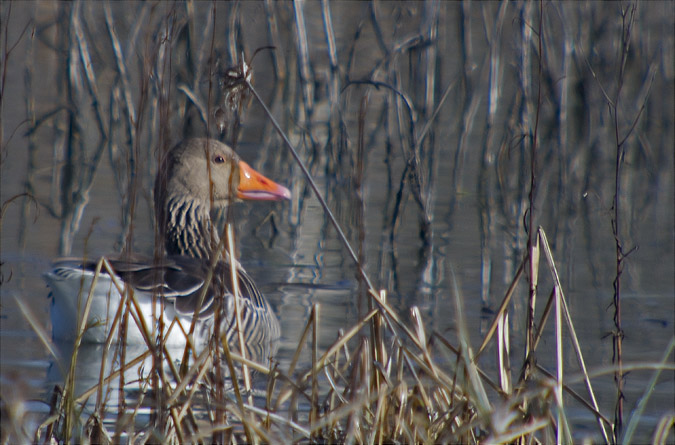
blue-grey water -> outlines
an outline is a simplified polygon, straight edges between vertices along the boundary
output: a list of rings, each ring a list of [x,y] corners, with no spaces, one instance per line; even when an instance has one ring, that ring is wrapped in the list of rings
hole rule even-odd
[[[334,3],[330,5],[338,66],[332,71],[320,2],[303,3],[312,81],[302,83],[293,3],[270,5],[278,35],[272,35],[263,3],[215,4],[216,22],[210,19],[212,4],[179,5],[109,4],[110,11],[89,4],[7,3],[2,4],[2,34],[13,49],[3,60],[1,164],[1,235],[0,378],[3,400],[26,400],[35,420],[47,415],[46,397],[60,378],[54,361],[15,302],[20,300],[48,335],[50,331],[48,290],[41,278],[53,258],[63,254],[94,257],[119,251],[130,226],[136,251],[151,254],[153,243],[151,192],[158,142],[165,136],[170,143],[205,131],[185,91],[192,90],[208,105],[208,67],[211,23],[216,23],[215,52],[219,70],[232,65],[229,48],[243,46],[249,59],[257,47],[276,45],[253,59],[254,83],[297,148],[376,287],[388,291],[388,300],[406,321],[411,307],[419,307],[427,329],[453,338],[459,316],[466,323],[474,349],[480,344],[525,252],[531,140],[537,114],[538,48],[521,23],[539,21],[533,5],[427,3]],[[548,4],[545,13],[545,62],[538,128],[536,223],[546,232],[588,368],[599,369],[612,365],[613,281],[616,275],[616,250],[612,227],[616,153],[615,120],[606,98],[617,99],[622,3]],[[626,257],[620,279],[624,362],[659,362],[675,332],[674,108],[674,15],[672,2],[640,3],[634,25],[619,102],[619,138],[626,137],[620,180],[620,237]],[[237,152],[255,168],[293,191],[290,203],[238,203],[235,219],[242,262],[275,308],[282,324],[282,339],[275,358],[283,369],[289,365],[313,305],[320,304],[320,348],[325,349],[365,311],[354,264],[300,171],[255,100],[244,112]],[[674,408],[675,384],[671,370],[658,380],[639,428],[639,438],[649,438],[662,415]],[[526,283],[521,280],[510,311],[514,367],[522,362]],[[626,378],[626,416],[631,416],[654,370],[632,371]],[[593,416],[567,398],[565,403],[577,437],[599,437]],[[600,410],[611,418],[617,397],[612,373],[594,379]],[[550,320],[540,344],[538,362],[553,372],[555,344]],[[94,100],[75,32],[79,28],[86,41],[98,102]],[[121,81],[107,21],[113,23],[128,72]],[[63,224],[64,202],[81,202],[75,231]],[[129,171],[137,169],[136,207],[128,220]],[[550,292],[551,280],[542,258],[539,314]],[[420,136],[428,121],[432,124],[414,159],[411,138]],[[569,375],[578,370],[569,341],[564,349]],[[495,370],[494,347],[481,357],[481,367]],[[359,146],[359,115],[367,93],[362,150]],[[170,115],[162,118],[158,89],[164,87]],[[65,165],[76,165],[71,187],[64,186]],[[139,127],[128,126],[129,106],[141,121]],[[170,28],[174,39],[159,45],[161,33]],[[462,297],[463,313],[456,314],[455,291]],[[310,348],[304,349],[300,367],[311,361]],[[102,139],[98,115],[108,137]],[[372,85],[350,83],[368,79]]]

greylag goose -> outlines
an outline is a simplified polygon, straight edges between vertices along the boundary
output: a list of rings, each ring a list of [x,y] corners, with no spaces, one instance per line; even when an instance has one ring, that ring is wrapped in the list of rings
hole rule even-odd
[[[260,174],[243,161],[225,144],[209,139],[190,139],[179,144],[169,151],[161,165],[155,183],[155,211],[158,230],[164,240],[165,255],[160,255],[160,261],[108,260],[113,272],[113,278],[103,269],[98,275],[89,305],[84,341],[99,343],[105,342],[109,335],[116,335],[122,299],[116,283],[132,290],[138,309],[131,312],[126,338],[127,344],[141,344],[147,340],[137,325],[142,324],[157,335],[159,325],[163,327],[166,346],[183,346],[192,322],[196,320],[193,339],[196,344],[205,343],[213,331],[217,294],[223,295],[221,333],[231,340],[235,332],[235,300],[232,283],[232,268],[237,278],[242,331],[248,344],[274,340],[280,336],[279,323],[270,305],[238,262],[225,251],[213,268],[212,278],[206,293],[202,292],[213,263],[212,259],[219,244],[219,235],[212,228],[211,211],[224,209],[235,200],[275,200],[290,199],[290,191]],[[70,259],[56,261],[52,270],[44,274],[53,298],[51,314],[53,338],[72,339],[76,336],[82,315],[94,281],[97,262]],[[157,323],[160,313],[164,323]]]

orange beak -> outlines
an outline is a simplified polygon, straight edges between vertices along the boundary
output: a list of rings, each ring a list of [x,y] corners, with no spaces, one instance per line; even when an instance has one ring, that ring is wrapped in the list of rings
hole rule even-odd
[[[239,161],[240,176],[239,185],[237,192],[237,197],[241,199],[254,200],[279,200],[291,198],[291,193],[287,188],[272,181],[256,171],[243,161]]]

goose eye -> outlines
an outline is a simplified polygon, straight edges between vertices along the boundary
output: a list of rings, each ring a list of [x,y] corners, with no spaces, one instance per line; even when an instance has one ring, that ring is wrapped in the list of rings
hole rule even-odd
[[[224,157],[220,155],[216,155],[214,158],[214,162],[218,164],[221,164],[225,162]]]

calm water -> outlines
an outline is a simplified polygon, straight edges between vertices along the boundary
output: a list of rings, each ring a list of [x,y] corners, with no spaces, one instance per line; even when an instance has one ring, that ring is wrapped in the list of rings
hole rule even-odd
[[[274,5],[277,35],[269,33],[264,5],[244,3],[235,10],[217,5],[215,57],[221,70],[232,65],[227,48],[244,48],[249,58],[256,48],[271,44],[277,47],[254,58],[254,82],[309,167],[355,249],[363,252],[370,280],[389,292],[389,300],[406,320],[411,306],[419,306],[428,328],[452,338],[458,315],[466,321],[474,347],[478,347],[523,255],[525,243],[523,224],[529,188],[529,149],[522,136],[534,127],[538,65],[521,21],[534,21],[539,12],[517,6],[401,3],[380,4],[340,3],[331,5],[338,69],[333,78],[320,3],[307,3],[304,9],[312,82],[301,82],[292,4]],[[77,16],[67,4],[14,4],[8,21],[9,43],[19,42],[9,58],[2,108],[2,203],[28,190],[35,202],[20,197],[3,208],[0,334],[2,396],[43,399],[60,377],[51,358],[15,304],[21,299],[46,331],[50,332],[48,291],[40,275],[59,254],[96,256],[118,251],[129,226],[138,252],[151,253],[153,243],[151,193],[157,145],[162,133],[172,142],[205,131],[184,91],[193,89],[205,104],[209,86],[206,70],[210,40],[209,4],[151,9],[141,4],[111,5],[111,15],[128,69],[127,85],[120,81],[103,9],[83,4]],[[619,9],[585,4],[552,5],[546,13],[546,62],[539,129],[537,223],[547,232],[588,367],[594,369],[612,364],[612,284],[617,268],[611,222],[616,145],[612,118],[599,85],[616,95]],[[626,261],[621,279],[625,361],[660,361],[675,328],[675,235],[673,165],[673,4],[654,2],[640,5],[620,101],[620,134],[626,135],[644,103],[643,113],[626,143],[621,186],[621,236],[626,250],[638,246]],[[242,261],[280,315],[283,336],[276,358],[287,369],[313,304],[321,304],[321,348],[326,348],[364,312],[355,268],[301,174],[256,103],[244,113],[238,153],[258,170],[293,190],[293,202],[238,204],[235,220]],[[662,376],[648,406],[639,434],[648,438],[662,413],[673,408],[675,386],[672,372]],[[96,79],[100,114],[112,145],[103,145],[73,29],[82,26]],[[416,138],[443,99],[411,171],[420,178],[420,188],[404,171],[412,149],[409,113],[402,96],[414,111]],[[513,363],[521,363],[525,289],[522,283],[512,305]],[[633,372],[626,379],[626,413],[633,409],[653,372]],[[612,414],[616,390],[609,374],[594,381],[602,412]],[[578,436],[597,433],[593,420],[584,409],[566,401]],[[76,231],[63,224],[64,203],[87,194]],[[555,345],[549,325],[540,347],[539,362],[553,371]],[[135,211],[128,217],[128,170],[136,167],[138,182]],[[359,109],[368,93],[363,151],[359,151]],[[128,105],[144,120],[138,130],[129,131]],[[464,314],[455,314],[453,275],[464,303]],[[161,118],[157,90],[164,88],[170,116]],[[167,47],[155,43],[169,21],[173,38]],[[157,70],[145,88],[141,80],[143,62]],[[480,365],[489,371],[495,367],[494,351],[484,354]],[[75,165],[72,187],[64,188],[65,165]],[[380,82],[380,89],[348,83],[365,79]],[[542,297],[548,296],[550,280],[542,268]],[[577,367],[568,343],[565,353],[572,373]],[[29,410],[40,412],[47,408],[36,402]],[[130,138],[137,143],[138,151],[130,151]]]

